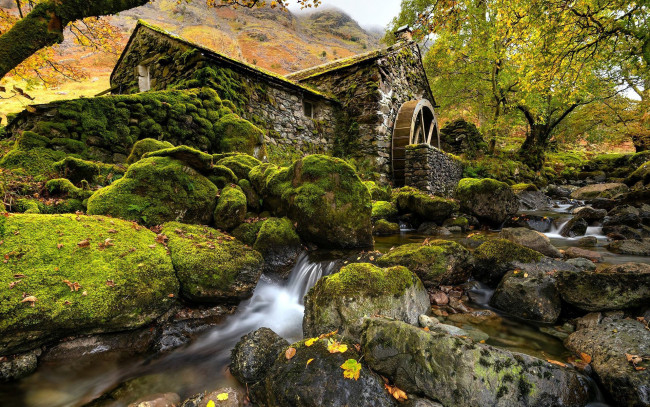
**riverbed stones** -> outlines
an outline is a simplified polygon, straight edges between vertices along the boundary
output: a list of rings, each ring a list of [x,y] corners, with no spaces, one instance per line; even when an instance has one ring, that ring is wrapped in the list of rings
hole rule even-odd
[[[563,300],[586,311],[620,310],[644,305],[650,303],[650,265],[642,263],[626,263],[619,265],[613,265],[594,272],[588,271],[579,271],[561,270],[556,275],[558,289]]]
[[[607,211],[604,209],[596,209],[589,206],[583,206],[573,210],[573,216],[584,219],[590,224],[596,222],[600,221],[607,215]]]
[[[264,261],[264,271],[283,275],[290,271],[292,266],[302,251],[303,251],[300,239],[291,221],[286,218],[270,218],[263,222],[253,245],[254,249],[262,254]]]
[[[578,217],[573,217],[560,229],[559,233],[561,236],[573,238],[574,237],[584,236],[586,232],[588,227],[588,223],[585,219]]]
[[[394,266],[403,266],[416,273],[426,287],[436,287],[440,285],[462,284],[470,278],[471,268],[469,251],[456,242],[444,240],[434,240],[423,244],[415,243],[402,245],[392,250],[377,260],[377,264],[383,267]]]
[[[163,225],[162,234],[168,238],[167,244],[173,265],[180,282],[182,296],[194,302],[207,303],[221,303],[238,302],[242,299],[249,297],[257,283],[262,272],[263,259],[260,253],[229,236],[207,226],[189,225],[176,222],[170,222]]]
[[[597,198],[612,198],[619,194],[624,193],[629,191],[629,189],[625,184],[619,183],[603,183],[599,184],[593,184],[578,189],[572,192],[570,196],[572,199],[585,200],[589,200]]]
[[[30,215],[16,214],[0,218],[0,238],[6,261],[0,265],[0,284],[6,288],[0,302],[0,356],[32,349],[46,342],[78,334],[122,331],[139,327],[151,322],[168,310],[174,302],[179,288],[173,267],[164,245],[157,242],[155,233],[126,221],[95,216],[71,215]]]
[[[648,360],[638,363],[637,366],[646,370],[637,370],[632,363],[628,361],[626,354],[631,355],[646,356],[650,355],[650,332],[643,323],[636,320],[613,316],[594,319],[590,325],[571,334],[565,341],[565,346],[577,354],[584,353],[592,357],[591,365],[608,398],[617,405],[626,406],[643,406],[650,405],[650,364]]]
[[[491,239],[480,245],[474,252],[473,255],[474,268],[473,266],[473,274],[476,279],[494,287],[500,282],[505,273],[516,268],[515,263],[532,263],[541,260],[543,255],[536,251],[525,247],[505,239]]]
[[[464,178],[459,183],[456,190],[456,197],[459,201],[461,205],[461,210],[475,216],[481,221],[486,223],[491,226],[500,226],[505,220],[514,215],[518,211],[519,205],[519,201],[510,187],[505,183],[491,179],[484,179]]]
[[[38,362],[38,358],[41,354],[41,349],[39,348],[28,352],[1,358],[0,359],[0,382],[5,382],[17,380],[29,375],[36,370]]]
[[[555,405],[578,406],[585,405],[589,399],[588,381],[574,370],[558,366],[536,358],[441,333],[434,333],[405,323],[384,318],[369,318],[365,324],[361,343],[366,363],[374,370],[387,377],[399,388],[409,393],[420,394],[440,402],[446,406],[484,406],[488,405],[543,406]]]
[[[337,273],[321,278],[305,297],[305,313],[303,321],[303,332],[306,338],[337,330],[341,335],[358,340],[364,318],[373,315],[386,315],[413,324],[417,323],[419,315],[427,312],[430,308],[429,297],[422,283],[416,274],[401,266],[382,268],[366,263],[358,263],[345,266]]]
[[[617,240],[610,243],[606,246],[608,250],[614,253],[621,254],[640,256],[650,256],[650,238],[644,238],[642,239],[635,239]]]
[[[602,253],[593,250],[589,250],[584,248],[578,247],[570,247],[565,250],[564,255],[565,259],[585,258],[595,263],[603,262],[603,257]]]
[[[234,377],[244,384],[253,384],[263,379],[266,374],[268,369],[282,352],[290,343],[268,328],[263,327],[244,336],[241,339],[234,348],[231,354],[231,363],[230,370]]]
[[[537,251],[549,257],[560,258],[562,256],[559,250],[552,245],[549,238],[543,234],[536,231],[524,228],[503,228],[499,235],[500,237]]]

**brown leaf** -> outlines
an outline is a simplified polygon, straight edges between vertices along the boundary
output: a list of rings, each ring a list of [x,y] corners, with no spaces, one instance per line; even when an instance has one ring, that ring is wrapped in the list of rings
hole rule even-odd
[[[75,282],[73,283],[66,279],[62,281],[70,288],[70,290],[75,292],[79,290],[79,288],[81,288],[80,284],[77,282]]]
[[[292,347],[290,347],[286,350],[285,355],[286,359],[288,360],[292,359],[295,355],[296,353],[296,349]]]
[[[157,243],[166,244],[167,240],[168,242],[168,238],[166,235],[162,234],[158,234],[155,239]]]
[[[361,350],[361,345],[357,343],[358,344],[354,344],[354,347],[357,352],[360,352]]]
[[[175,295],[172,293],[171,293],[167,296],[170,298],[174,298]]]
[[[114,229],[110,229],[106,232],[111,233],[118,233],[118,231]]]
[[[401,402],[407,400],[408,398],[405,392],[397,387],[385,383],[385,387],[388,392],[397,400]]]
[[[58,244],[57,245],[57,249],[59,249],[63,248],[64,245],[60,243]]]
[[[20,280],[16,281],[14,281],[9,283],[9,289],[13,289],[19,282],[20,284]]]
[[[14,278],[18,279],[23,278],[24,278],[27,276],[23,274],[14,274],[13,277]]]
[[[557,365],[557,366],[566,367],[566,364],[555,360],[549,359],[547,359],[547,362]]]
[[[90,243],[89,239],[85,239],[77,243],[78,247],[89,247]]]
[[[30,303],[33,308],[36,305],[34,304],[37,300],[38,299],[34,296],[27,296],[20,302],[23,303]]]
[[[581,360],[588,364],[591,363],[592,359],[591,356],[583,352],[581,352],[580,355]]]
[[[647,369],[645,367],[635,366],[634,367],[636,371],[642,371]]]
[[[156,244],[152,244],[152,245],[147,246],[152,249],[154,249],[158,246]]]
[[[110,287],[114,287],[115,285],[114,281],[112,280],[107,280],[106,283],[106,285]]]

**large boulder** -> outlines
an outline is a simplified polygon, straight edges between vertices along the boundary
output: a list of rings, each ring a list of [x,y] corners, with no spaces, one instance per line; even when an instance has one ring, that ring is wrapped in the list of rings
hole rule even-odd
[[[261,253],[265,262],[264,268],[266,272],[283,274],[291,269],[292,266],[302,251],[302,245],[291,221],[286,218],[270,218],[262,223],[254,243],[253,248]]]
[[[459,183],[456,190],[456,197],[460,202],[462,210],[493,226],[499,226],[507,219],[517,213],[519,206],[519,201],[509,185],[493,179],[484,179],[464,178]]]
[[[598,198],[612,198],[619,194],[624,193],[629,191],[629,189],[625,184],[619,183],[603,183],[599,184],[593,184],[578,189],[572,192],[570,196],[572,199],[585,200],[590,200]]]
[[[502,279],[490,300],[490,305],[506,312],[511,315],[524,320],[543,323],[555,323],[561,313],[561,298],[556,286],[555,273],[560,270],[577,271],[574,267],[562,261],[543,259],[537,263],[527,264],[519,264],[517,268],[508,272]]]
[[[650,238],[644,238],[642,239],[630,239],[613,241],[606,246],[608,250],[614,253],[638,256],[650,256]]]
[[[191,301],[203,303],[232,303],[251,296],[262,272],[263,260],[259,253],[231,237],[207,226],[189,225],[176,222],[170,222],[163,225],[162,233],[168,238],[168,246],[173,264],[180,283],[182,296]]]
[[[491,239],[480,245],[473,253],[474,268],[473,273],[475,278],[493,287],[497,285],[501,280],[505,273],[516,268],[515,263],[531,263],[536,262],[542,259],[543,255],[536,251],[525,247],[505,239]]]
[[[373,220],[383,219],[387,220],[391,220],[397,218],[398,212],[396,205],[394,203],[386,201],[376,201],[372,203],[372,210],[371,215]]]
[[[214,132],[220,136],[219,144],[219,148],[222,153],[244,153],[254,157],[260,160],[265,160],[267,153],[266,146],[264,142],[264,132],[248,121],[243,119],[235,114],[227,114],[220,119],[214,126]]]
[[[617,310],[641,306],[650,302],[650,265],[642,263],[626,263],[619,265],[613,265],[597,271],[577,271],[561,270],[556,274],[558,290],[565,301],[586,311]]]
[[[589,400],[589,381],[574,370],[558,366],[525,354],[516,353],[484,344],[474,343],[468,339],[437,332],[428,331],[402,322],[380,318],[370,318],[365,324],[361,343],[366,363],[374,370],[391,379],[397,387],[409,393],[420,394],[440,402],[446,406],[546,406],[584,406]]]
[[[237,380],[244,384],[253,384],[258,382],[263,379],[269,368],[282,352],[289,346],[289,342],[284,339],[268,328],[263,327],[244,336],[240,340],[233,349],[231,356],[231,360],[230,371]]]
[[[430,221],[441,223],[459,209],[458,203],[453,200],[435,196],[429,195],[413,187],[404,187],[393,192],[392,200],[396,203],[398,210],[403,213],[406,212],[416,214],[421,220]]]
[[[0,301],[0,356],[31,349],[49,341],[77,334],[121,331],[135,328],[149,323],[167,311],[173,303],[179,287],[172,264],[163,244],[158,244],[154,232],[122,220],[78,215],[11,215],[0,218],[0,238],[3,242],[1,247],[5,260],[0,266],[0,283],[4,289]]]
[[[428,295],[420,279],[413,273],[404,267],[397,266],[383,269],[368,263],[356,263],[345,266],[337,273],[321,278],[305,297],[305,313],[303,321],[303,331],[306,336],[312,336],[331,331],[338,330],[341,335],[358,340],[364,317],[379,314],[399,319],[416,325],[419,315],[427,312],[430,307]]]
[[[173,148],[173,144],[167,141],[163,141],[151,138],[146,138],[138,141],[134,144],[128,157],[126,161],[127,164],[132,164],[136,162],[142,158],[146,153],[148,153],[164,149]]]
[[[384,388],[384,382],[380,376],[368,368],[354,348],[354,343],[337,335],[324,338],[310,338],[284,347],[273,363],[265,365],[265,376],[259,381],[249,385],[251,401],[257,405],[284,407],[304,407],[317,406],[332,407],[343,406],[374,407],[395,407],[397,403]],[[349,377],[345,377],[343,365],[354,361],[359,368],[357,377],[352,369]],[[343,345],[348,349],[339,347],[337,353],[331,353],[329,349],[333,341]]]
[[[148,226],[156,225],[175,220],[190,223],[209,224],[216,204],[218,188],[205,177],[192,168],[180,161],[169,157],[147,157],[131,165],[123,177],[112,184],[97,191],[88,199],[88,213],[92,215],[108,215],[119,218],[137,221]]]
[[[248,179],[249,172],[255,167],[261,164],[261,161],[247,154],[237,153],[233,154],[218,154],[213,156],[216,162],[215,165],[220,165],[229,168],[240,179]]]
[[[325,248],[372,247],[371,200],[370,194],[352,167],[343,160],[323,155],[311,155],[294,162],[289,168],[278,168],[264,163],[250,171],[251,182],[263,197],[265,206],[274,211],[276,215],[286,214],[297,226],[297,232],[304,241],[314,243]]]
[[[588,326],[573,333],[565,340],[565,346],[578,354],[588,354],[591,358],[591,365],[595,373],[597,380],[605,391],[608,399],[612,401],[613,405],[626,406],[650,406],[650,363],[646,360],[650,352],[650,332],[643,323],[632,319],[626,319],[596,315],[592,323]],[[644,362],[637,362],[638,370],[628,359],[626,354],[634,356],[647,357]]]
[[[464,283],[469,279],[471,272],[471,267],[469,251],[456,242],[443,240],[434,240],[424,244],[415,243],[402,245],[392,250],[377,260],[377,264],[384,267],[395,266],[403,266],[416,273],[426,287],[436,287],[440,285],[451,285]]]
[[[246,217],[247,211],[247,198],[241,188],[235,185],[226,186],[221,192],[214,211],[214,223],[217,228],[225,230],[232,230],[242,223]]]
[[[625,179],[625,183],[631,186],[637,184],[635,183],[640,183],[644,185],[650,184],[650,162],[646,162],[640,166],[635,170]]]
[[[585,219],[578,217],[573,217],[560,229],[559,234],[565,237],[573,237],[584,236],[586,232],[588,227],[588,223]]]
[[[523,246],[539,252],[549,257],[560,258],[562,256],[559,250],[551,244],[550,239],[542,233],[525,228],[520,227],[518,228],[503,228],[499,235],[499,237],[506,239]]]

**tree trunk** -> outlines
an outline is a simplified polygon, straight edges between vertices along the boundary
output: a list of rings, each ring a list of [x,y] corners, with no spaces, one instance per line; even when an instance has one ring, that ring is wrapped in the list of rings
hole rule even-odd
[[[541,170],[543,166],[545,158],[545,154],[552,129],[547,124],[532,124],[524,142],[520,148],[519,153],[522,161],[535,171]]]
[[[32,11],[14,25],[11,29],[0,36],[0,79],[29,57],[42,48],[63,42],[63,30],[69,22],[88,17],[109,15],[146,4],[150,0],[49,0],[35,6]]]

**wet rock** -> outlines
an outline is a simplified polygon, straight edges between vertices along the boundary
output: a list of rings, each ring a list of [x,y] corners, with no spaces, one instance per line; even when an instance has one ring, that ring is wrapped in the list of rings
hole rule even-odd
[[[433,304],[440,305],[445,305],[449,303],[449,297],[444,292],[440,291],[435,291],[434,293],[430,294],[430,299]]]
[[[429,221],[441,223],[459,209],[458,203],[453,200],[427,194],[415,188],[407,186],[393,192],[393,200],[397,205],[400,212],[408,212],[416,214],[419,218],[425,221]]]
[[[572,192],[579,188],[569,185],[563,186],[553,185],[549,185],[546,190],[546,192],[550,197],[558,199],[561,198],[569,198]]]
[[[602,227],[603,233],[609,238],[615,240],[638,239],[642,239],[643,235],[639,229],[636,229],[626,225],[607,225]]]
[[[625,354],[650,356],[650,332],[642,323],[632,319],[624,319],[613,317],[605,317],[601,320],[595,319],[589,326],[578,330],[565,341],[565,346],[576,353],[585,353],[592,358],[591,365],[608,398],[617,405],[625,406],[641,406],[650,405],[650,363],[646,361],[640,363],[640,368],[645,366],[646,370],[636,370],[632,364],[628,362]]]
[[[446,227],[439,226],[434,222],[424,222],[418,227],[417,232],[420,234],[434,236],[439,236],[443,237],[451,235],[450,230]]]
[[[573,210],[573,216],[584,219],[590,224],[601,220],[607,215],[607,211],[604,209],[596,209],[589,206],[580,207]]]
[[[506,239],[523,246],[537,251],[549,257],[560,258],[562,256],[558,249],[552,245],[549,238],[543,234],[536,231],[523,228],[505,228],[500,232],[499,237]]]
[[[343,267],[338,273],[321,278],[305,297],[305,313],[303,321],[303,330],[305,337],[314,336],[337,330],[346,337],[355,339],[359,338],[363,319],[370,315],[385,315],[415,324],[419,315],[427,312],[431,308],[428,295],[418,276],[404,267],[398,266],[383,269],[367,263],[357,263]]]
[[[608,250],[614,253],[639,256],[650,256],[650,238],[646,238],[638,240],[632,240],[630,239],[613,241],[606,246]]]
[[[424,328],[428,329],[431,332],[441,333],[453,336],[469,337],[471,339],[476,342],[485,341],[489,339],[489,335],[478,329],[470,325],[462,328],[452,325],[444,324],[435,318],[424,315],[420,315],[419,320],[419,325]]]
[[[41,360],[44,362],[63,362],[80,357],[89,358],[89,357],[106,359],[110,357],[122,357],[129,355],[143,354],[149,350],[153,342],[154,333],[148,328],[133,331],[113,334],[108,334],[79,337],[70,340],[64,341],[50,348],[42,355]]]
[[[360,360],[361,356],[354,349],[354,343],[344,340],[341,336],[335,335],[330,339],[341,342],[348,347],[344,353],[329,353],[328,348],[328,338],[317,340],[307,347],[304,340],[291,345],[296,351],[295,355],[288,360],[285,354],[286,347],[272,365],[267,366],[267,374],[263,380],[249,387],[252,402],[262,405],[283,407],[296,406],[339,406],[380,407],[397,406],[396,401],[384,390],[384,383],[380,376],[369,369],[366,363],[362,360],[358,380],[353,380],[344,377],[342,366],[348,359]]]
[[[606,217],[603,221],[603,227],[607,227],[625,225],[634,228],[638,228],[641,224],[641,220],[640,213],[638,209],[630,205],[624,205],[622,206],[618,206],[609,211]]]
[[[264,259],[264,272],[285,275],[290,271],[297,258],[303,251],[301,241],[295,230],[294,226],[288,218],[270,218],[263,222],[252,248],[261,253]]]
[[[559,232],[560,235],[566,237],[572,237],[583,236],[586,232],[588,225],[586,220],[578,217],[574,217],[567,222],[561,229]]]
[[[129,404],[129,407],[177,407],[180,403],[180,396],[175,393],[160,393],[158,394],[148,395],[148,396],[141,398],[134,402]]]
[[[571,265],[581,271],[595,271],[597,267],[595,263],[588,259],[580,257],[576,257],[578,258],[574,258],[566,260],[566,263]]]
[[[247,211],[247,198],[243,191],[239,186],[234,185],[232,186],[227,186],[221,190],[214,212],[214,224],[216,228],[229,231],[240,225],[246,217]]]
[[[561,270],[556,275],[558,289],[563,300],[586,311],[619,310],[640,306],[650,301],[650,265],[641,263],[626,263],[624,264],[610,266],[596,272]]]
[[[470,277],[469,251],[457,243],[445,240],[434,240],[424,244],[415,243],[402,245],[392,250],[377,260],[377,264],[383,267],[394,266],[403,266],[416,273],[426,287],[464,283]]]
[[[598,252],[577,247],[570,247],[565,250],[564,254],[565,258],[569,259],[578,258],[583,258],[588,259],[593,262],[598,263],[603,260],[603,255]]]
[[[563,405],[578,406],[586,404],[589,398],[587,379],[572,370],[554,365],[540,359],[441,333],[427,332],[415,326],[382,318],[370,318],[365,324],[361,343],[366,363],[372,368],[390,379],[401,389],[409,393],[422,394],[450,406],[482,406],[491,405],[536,406]]]
[[[34,372],[37,368],[38,358],[41,354],[40,348],[38,348],[29,352],[5,357],[0,357],[0,382],[4,382],[16,380],[27,376]]]
[[[543,323],[554,323],[559,317],[561,310],[561,301],[554,276],[555,272],[560,270],[577,271],[574,267],[562,261],[544,259],[539,262],[532,264],[522,264],[515,269],[510,271],[505,275],[495,291],[490,301],[491,305],[521,319]]]
[[[428,399],[415,396],[409,394],[409,399],[401,405],[405,407],[445,407],[441,404]]]
[[[485,283],[492,287],[496,286],[507,272],[516,268],[515,263],[533,263],[542,259],[543,255],[537,251],[527,248],[505,239],[491,239],[482,244],[474,251],[473,256],[474,267],[473,268],[473,274],[476,279]]]
[[[200,393],[189,398],[182,403],[179,407],[206,407],[212,401],[219,407],[242,407],[246,405],[245,396],[241,391],[228,387],[227,388],[223,388],[210,392],[206,392]],[[227,398],[223,401],[223,394],[227,394]]]
[[[386,236],[400,233],[400,227],[398,223],[389,222],[384,219],[379,219],[381,220],[376,221],[373,227],[373,234],[380,236]]]
[[[598,241],[596,237],[594,236],[585,236],[587,237],[580,238],[577,243],[579,247],[594,247],[597,245]]]
[[[525,227],[539,232],[544,233],[551,231],[553,224],[553,219],[545,216],[534,215],[530,214],[523,214],[525,215],[514,216],[506,220],[503,227],[514,228],[521,227]]]
[[[619,183],[604,183],[600,184],[593,184],[578,189],[572,192],[570,196],[573,199],[584,200],[588,200],[596,198],[612,198],[619,194],[624,193],[629,191],[629,189],[625,184]]]
[[[516,195],[519,200],[521,210],[539,210],[549,208],[552,206],[552,200],[541,191],[515,191]]]
[[[231,356],[231,363],[230,370],[234,377],[238,379],[241,383],[252,384],[262,380],[266,374],[268,369],[280,354],[290,344],[286,340],[282,338],[269,328],[262,328],[243,336],[233,349]]]
[[[507,219],[516,213],[519,208],[519,201],[512,190],[507,184],[491,179],[483,179],[465,178],[460,181],[456,190],[456,198],[461,202],[461,210],[475,216],[481,221],[493,226],[499,226]]]

